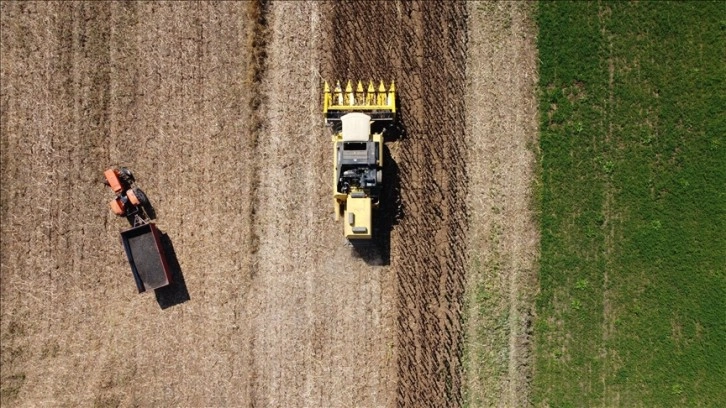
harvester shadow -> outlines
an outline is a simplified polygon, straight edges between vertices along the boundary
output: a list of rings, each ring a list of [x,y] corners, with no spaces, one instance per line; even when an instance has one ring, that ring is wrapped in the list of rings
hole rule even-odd
[[[155,289],[155,294],[157,302],[162,310],[185,302],[190,300],[190,296],[171,240],[166,232],[161,234],[161,241],[168,264],[171,276],[171,284],[161,288]]]
[[[383,164],[384,181],[380,201],[380,206],[373,215],[373,239],[369,241],[351,241],[354,256],[363,259],[368,265],[389,265],[391,260],[391,233],[394,227],[404,216],[403,206],[401,202],[399,172],[398,164],[393,160],[389,148],[384,145]]]

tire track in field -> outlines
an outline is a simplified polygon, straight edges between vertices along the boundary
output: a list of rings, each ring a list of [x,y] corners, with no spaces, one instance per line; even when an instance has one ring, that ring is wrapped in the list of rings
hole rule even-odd
[[[601,349],[603,365],[601,380],[603,391],[603,400],[614,406],[620,405],[620,391],[610,384],[618,382],[611,379],[621,366],[617,351],[606,346],[615,330],[615,314],[613,310],[613,298],[612,283],[610,279],[610,272],[613,268],[613,256],[615,241],[615,235],[618,219],[613,210],[615,206],[614,198],[615,190],[611,179],[607,178],[604,182],[603,213],[603,228],[607,231],[604,237],[604,258],[602,300],[603,309],[602,328],[602,344]],[[598,15],[602,38],[607,40],[608,84],[608,99],[604,102],[605,106],[602,127],[606,128],[604,142],[604,146],[610,146],[613,136],[613,121],[615,102],[614,92],[615,84],[615,64],[616,58],[613,51],[613,35],[608,30],[609,21],[612,17],[612,10],[610,5],[598,5]]]
[[[245,81],[249,84],[250,91],[248,101],[250,133],[247,149],[251,152],[250,157],[254,159],[248,164],[251,169],[249,192],[250,196],[250,205],[247,215],[248,241],[246,246],[249,254],[245,268],[250,279],[248,288],[251,288],[258,271],[258,255],[260,234],[257,209],[260,204],[260,197],[258,189],[260,184],[260,173],[262,164],[256,159],[260,153],[259,139],[264,138],[265,124],[264,90],[262,84],[266,72],[267,60],[267,47],[269,40],[268,18],[269,4],[267,0],[254,0],[247,3],[247,17],[250,23],[247,34],[248,63]],[[259,399],[258,391],[260,388],[257,370],[251,369],[247,380],[248,384],[249,400],[252,404]],[[256,349],[256,335],[249,335],[249,354],[246,361],[250,367],[255,367],[258,363]],[[256,328],[251,317],[251,310],[246,310],[248,329],[250,333],[254,333]]]

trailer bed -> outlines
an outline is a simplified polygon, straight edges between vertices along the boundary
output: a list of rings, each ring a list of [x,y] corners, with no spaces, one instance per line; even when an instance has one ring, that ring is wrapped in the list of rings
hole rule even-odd
[[[121,237],[127,257],[135,279],[138,291],[143,292],[148,289],[157,289],[171,284],[171,277],[168,265],[160,238],[160,233],[153,223],[147,223],[122,232]]]

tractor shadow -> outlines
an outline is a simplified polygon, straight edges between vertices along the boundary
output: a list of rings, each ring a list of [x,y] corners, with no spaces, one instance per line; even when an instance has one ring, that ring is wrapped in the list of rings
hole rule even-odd
[[[171,276],[171,284],[161,288],[155,289],[155,294],[157,302],[162,310],[185,302],[190,300],[190,296],[186,285],[182,271],[180,266],[171,240],[167,233],[161,233],[161,241],[168,264]]]
[[[401,197],[401,185],[398,165],[392,157],[389,147],[384,144],[383,153],[383,187],[380,200],[380,206],[373,214],[373,238],[369,241],[351,241],[352,250],[355,257],[363,259],[367,264],[380,266],[385,265],[390,265],[391,259],[391,234],[393,229],[405,215]],[[384,136],[387,142],[397,141],[405,137],[405,129],[400,121],[396,121],[385,128]],[[372,129],[376,132],[381,130]]]

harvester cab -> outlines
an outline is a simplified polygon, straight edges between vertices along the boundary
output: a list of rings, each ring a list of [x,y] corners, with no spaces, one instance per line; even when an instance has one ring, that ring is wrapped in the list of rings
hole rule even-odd
[[[333,197],[336,219],[344,218],[344,236],[349,240],[363,240],[372,238],[372,211],[379,206],[383,182],[383,125],[390,123],[395,119],[396,107],[394,82],[387,89],[382,80],[377,89],[371,80],[365,90],[360,80],[354,92],[352,83],[348,81],[344,91],[338,81],[332,92],[328,83],[324,82],[323,97],[323,109],[326,125],[333,129]]]

